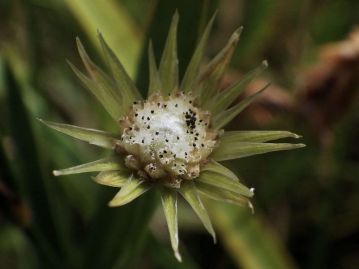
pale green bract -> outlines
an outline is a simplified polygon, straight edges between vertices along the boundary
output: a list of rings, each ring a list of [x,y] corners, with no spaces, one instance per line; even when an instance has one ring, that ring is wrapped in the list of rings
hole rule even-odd
[[[219,92],[219,87],[239,39],[242,27],[235,31],[223,49],[206,65],[201,70],[206,44],[216,15],[211,18],[193,54],[181,83],[179,79],[177,51],[177,28],[179,17],[177,12],[173,17],[168,36],[159,66],[156,64],[151,41],[148,49],[149,65],[149,76],[148,97],[142,97],[119,60],[99,32],[98,36],[111,74],[107,74],[92,62],[78,38],[77,43],[79,52],[88,74],[88,77],[70,63],[71,67],[87,89],[96,97],[115,121],[120,123],[119,133],[115,134],[87,128],[41,120],[46,125],[60,132],[89,143],[112,151],[110,157],[69,168],[53,171],[55,176],[91,172],[100,172],[92,178],[96,183],[120,189],[115,197],[109,202],[109,206],[123,206],[151,189],[159,188],[172,247],[176,258],[180,261],[177,214],[178,193],[187,201],[216,242],[216,236],[202,198],[203,197],[242,206],[252,207],[249,199],[254,195],[253,190],[243,185],[235,174],[218,162],[276,151],[302,148],[304,144],[276,143],[267,143],[277,139],[289,138],[296,139],[301,137],[288,131],[223,131],[222,128],[233,119],[253,101],[269,85],[265,85],[258,92],[237,103],[233,104],[251,80],[265,70],[268,65],[266,61],[225,90]],[[137,137],[133,138],[131,133],[139,126],[147,130],[136,130]],[[144,116],[140,119],[135,118],[146,113],[154,118]],[[181,113],[188,110],[189,114],[184,117]],[[159,134],[162,127],[168,131]],[[165,107],[173,104],[171,109]],[[179,137],[176,132],[183,134]],[[172,155],[168,155],[168,149]]]

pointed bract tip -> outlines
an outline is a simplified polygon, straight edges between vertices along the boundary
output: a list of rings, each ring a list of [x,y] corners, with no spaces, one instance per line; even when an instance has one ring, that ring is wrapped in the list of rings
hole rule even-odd
[[[80,53],[85,51],[84,47],[79,37],[77,35],[76,40],[76,44],[78,49]]]
[[[177,24],[179,20],[179,13],[177,9],[176,9],[173,15],[172,19],[172,23],[173,23]]]
[[[37,117],[36,119],[42,123],[43,124],[49,127],[51,127],[49,123],[49,122],[46,121],[42,119]]]
[[[271,81],[267,83],[264,87],[262,91],[266,90],[267,88],[271,86],[272,82]]]
[[[152,39],[149,39],[148,46],[148,51],[152,51],[153,49],[153,44]]]
[[[214,21],[217,16],[219,11],[218,12],[218,8],[217,11],[216,9],[209,21],[209,25],[211,25]]]
[[[98,28],[97,31],[97,37],[103,47],[103,43],[105,42],[105,40],[102,33]]]
[[[61,171],[57,170],[53,170],[53,172],[52,172],[54,176],[60,176],[62,174]]]
[[[269,88],[269,87],[272,83],[273,82],[268,82],[265,86],[255,93],[253,96],[261,94],[263,92]]]
[[[218,243],[217,242],[216,235],[214,234],[212,235],[214,244]]]
[[[66,63],[71,67],[69,68],[73,68],[74,66],[69,59],[65,59]]]
[[[243,29],[243,26],[242,26],[238,28],[233,32],[233,33],[230,39],[230,43],[236,43],[238,42]]]
[[[108,204],[109,207],[118,207],[123,205],[127,203],[125,203],[121,202],[121,203],[111,200]]]
[[[298,147],[296,148],[301,148],[306,147],[306,145],[302,143],[298,144],[294,144]]]
[[[99,40],[102,47],[107,46],[107,44],[105,40],[104,36],[100,30],[97,30],[97,37]]]
[[[235,34],[240,35],[242,32],[244,28],[244,26],[240,26],[240,27],[236,29],[234,33],[237,33]]]
[[[94,182],[98,183],[97,177],[96,176],[92,176],[90,177]]]
[[[250,188],[250,192],[254,195],[255,188]]]
[[[115,207],[116,206],[111,200],[108,204],[109,207]]]
[[[175,252],[174,250],[174,254],[175,258],[179,261],[177,262],[182,262],[182,258],[179,252],[178,251],[177,249]]]
[[[248,202],[248,206],[250,209],[252,214],[254,214],[255,213],[253,205],[249,200]]]
[[[173,17],[179,17],[179,12],[177,8],[176,7]]]

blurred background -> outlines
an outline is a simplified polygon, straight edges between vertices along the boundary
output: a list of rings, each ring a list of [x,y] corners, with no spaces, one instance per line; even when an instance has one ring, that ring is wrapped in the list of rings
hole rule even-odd
[[[316,268],[359,268],[359,46],[359,2],[355,0],[181,0],[175,1],[105,0],[0,0],[0,268],[127,268],[245,268]],[[173,257],[162,212],[158,208],[159,197],[152,192],[121,208],[108,208],[107,203],[116,190],[95,184],[88,174],[54,178],[50,172],[55,168],[63,168],[97,159],[106,152],[52,131],[39,123],[35,117],[116,132],[116,126],[96,101],[80,84],[66,63],[66,58],[81,67],[74,37],[79,36],[96,62],[103,66],[95,31],[101,31],[143,93],[147,91],[147,45],[151,37],[158,61],[171,19],[176,7],[180,14],[178,41],[180,68],[182,75],[200,33],[215,10],[219,10],[209,42],[207,57],[213,56],[225,43],[232,32],[241,24],[245,27],[229,71],[223,83],[223,88],[267,58],[270,65],[269,71],[249,85],[245,94],[249,94],[270,80],[273,85],[249,108],[230,124],[230,129],[289,130],[302,135],[306,148],[290,152],[273,153],[225,163],[237,173],[248,186],[257,188],[253,202],[257,212],[253,216],[245,209],[223,204],[207,204],[218,235],[218,244],[214,244],[194,215],[185,204],[180,204],[180,248],[185,260],[181,265]]]

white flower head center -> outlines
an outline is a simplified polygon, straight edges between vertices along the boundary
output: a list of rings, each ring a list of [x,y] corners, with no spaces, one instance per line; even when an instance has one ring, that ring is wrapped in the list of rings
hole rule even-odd
[[[178,178],[191,179],[199,175],[200,166],[212,151],[216,142],[216,133],[208,128],[209,122],[209,114],[201,110],[194,105],[194,100],[189,96],[182,93],[177,93],[167,97],[163,97],[158,94],[154,94],[145,102],[136,102],[133,106],[128,116],[122,123],[125,127],[122,137],[123,147],[136,161],[139,168],[144,170],[150,178],[158,178],[175,177],[178,182]]]

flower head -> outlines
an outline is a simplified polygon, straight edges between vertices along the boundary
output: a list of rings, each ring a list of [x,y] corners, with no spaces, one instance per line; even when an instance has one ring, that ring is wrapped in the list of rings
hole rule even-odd
[[[111,155],[103,159],[66,169],[53,171],[55,176],[89,172],[100,172],[94,179],[97,183],[121,189],[110,202],[109,206],[120,206],[130,202],[153,187],[157,187],[161,193],[163,207],[169,230],[171,242],[176,258],[182,260],[178,251],[177,201],[178,192],[188,202],[215,240],[215,233],[205,208],[201,200],[202,195],[213,199],[251,207],[249,200],[253,195],[253,190],[240,183],[238,177],[219,162],[274,151],[301,148],[304,144],[274,143],[266,142],[282,138],[299,138],[295,134],[285,131],[223,131],[223,127],[247,107],[256,96],[268,86],[267,84],[255,94],[233,105],[233,102],[240,94],[250,80],[264,70],[268,66],[265,60],[259,67],[245,75],[243,79],[223,91],[218,91],[221,80],[239,39],[241,28],[235,31],[223,49],[201,70],[201,65],[205,47],[214,18],[210,20],[199,42],[183,78],[179,84],[176,38],[178,19],[177,12],[173,18],[159,67],[156,66],[151,43],[149,47],[149,63],[150,79],[147,99],[143,98],[117,58],[100,33],[98,35],[111,73],[107,74],[94,64],[77,38],[77,42],[79,51],[89,76],[85,75],[70,63],[71,67],[86,87],[94,94],[118,125],[120,131],[116,134],[65,124],[42,121],[51,128],[94,145],[112,150]]]
[[[173,188],[179,188],[182,180],[192,180],[199,176],[200,168],[206,161],[208,156],[215,147],[218,131],[209,129],[209,112],[203,111],[194,104],[194,98],[181,92],[174,92],[168,96],[164,97],[159,93],[154,93],[144,102],[135,102],[131,107],[126,117],[120,120],[120,124],[123,128],[123,132],[121,140],[117,147],[125,156],[125,163],[128,168],[140,171],[142,170],[142,175],[150,180],[160,182]]]

